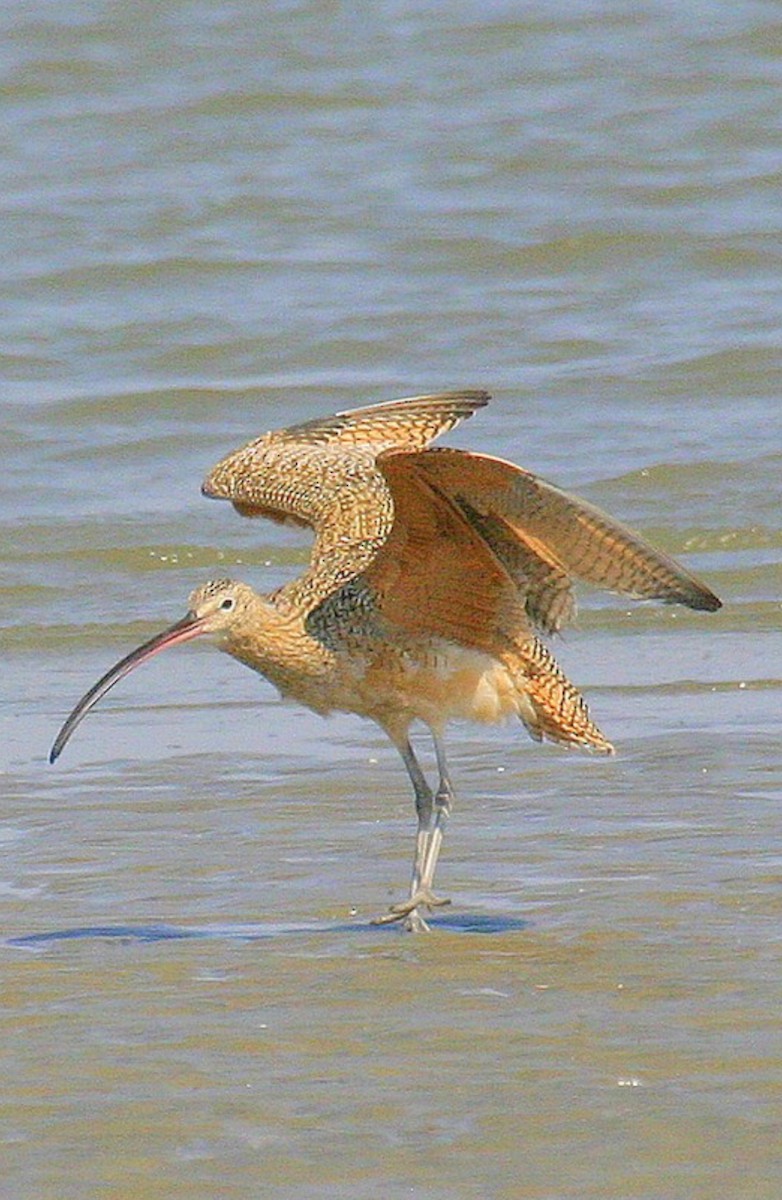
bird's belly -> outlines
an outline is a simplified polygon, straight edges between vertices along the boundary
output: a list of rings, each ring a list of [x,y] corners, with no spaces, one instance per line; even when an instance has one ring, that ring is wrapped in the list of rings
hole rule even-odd
[[[464,718],[486,723],[494,723],[519,712],[520,697],[510,672],[499,662],[486,654],[445,643],[442,648],[422,654],[410,653],[395,654],[390,661],[382,656],[366,663],[362,673],[353,677],[353,711],[357,711],[356,698],[360,695],[362,708],[367,715],[406,714],[436,726],[451,718]]]

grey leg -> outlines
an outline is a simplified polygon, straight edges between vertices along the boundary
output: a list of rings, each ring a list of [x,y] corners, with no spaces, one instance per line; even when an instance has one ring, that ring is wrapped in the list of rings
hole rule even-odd
[[[451,812],[454,795],[448,772],[444,746],[440,736],[433,730],[432,735],[437,759],[439,778],[438,789],[434,799],[434,821],[431,827],[425,861],[420,882],[421,892],[431,892],[446,825]]]
[[[402,921],[406,929],[417,932],[428,930],[428,925],[418,911],[419,906],[436,907],[450,902],[434,896],[431,887],[452,797],[452,790],[448,779],[443,748],[437,735],[433,733],[440,780],[437,793],[434,797],[418,762],[408,738],[396,742],[414,788],[416,810],[418,822],[415,853],[408,901],[392,906],[388,913],[373,920],[374,925]]]
[[[431,789],[424,776],[408,738],[400,749],[401,754],[414,788],[417,825],[416,846],[410,888],[410,898],[416,895],[419,890],[427,859],[431,829],[433,806],[433,797]]]

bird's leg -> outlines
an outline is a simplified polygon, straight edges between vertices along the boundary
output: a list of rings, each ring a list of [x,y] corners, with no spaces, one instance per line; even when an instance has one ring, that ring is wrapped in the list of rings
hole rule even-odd
[[[406,740],[401,752],[414,788],[417,825],[416,844],[411,878],[410,893],[411,898],[418,892],[427,859],[431,830],[433,807],[433,794],[416,758],[410,742]]]
[[[418,894],[427,859],[433,811],[433,794],[415,755],[407,735],[401,740],[394,739],[403,760],[414,789],[417,824],[416,844],[412,871],[409,900],[392,907],[388,913],[373,920],[374,925],[404,920],[406,928],[412,931],[425,931],[428,927],[418,912],[415,898]]]
[[[444,768],[446,762],[437,738],[434,734],[440,779],[437,795],[433,797],[432,791],[423,773],[407,736],[397,744],[414,788],[416,810],[418,822],[415,853],[408,900],[391,907],[388,913],[373,920],[374,925],[402,921],[408,931],[425,931],[429,928],[418,910],[419,906],[436,907],[450,902],[435,896],[430,889],[442,839],[442,830],[450,808],[451,791]],[[432,853],[434,836],[437,835],[436,850]]]
[[[454,794],[448,771],[444,746],[438,733],[432,730],[432,735],[436,754],[439,776],[438,788],[434,798],[434,820],[430,831],[424,864],[420,881],[421,892],[431,894],[438,860],[448,819],[450,815]]]

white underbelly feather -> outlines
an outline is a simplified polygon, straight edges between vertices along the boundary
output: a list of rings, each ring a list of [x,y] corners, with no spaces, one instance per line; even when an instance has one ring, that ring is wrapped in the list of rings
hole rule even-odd
[[[442,649],[433,650],[425,655],[403,654],[397,656],[390,670],[390,664],[370,663],[355,679],[355,684],[364,697],[366,707],[371,708],[373,692],[399,711],[404,711],[432,725],[440,725],[451,718],[464,718],[484,723],[495,723],[520,713],[520,696],[511,674],[505,666],[486,654],[444,643]]]

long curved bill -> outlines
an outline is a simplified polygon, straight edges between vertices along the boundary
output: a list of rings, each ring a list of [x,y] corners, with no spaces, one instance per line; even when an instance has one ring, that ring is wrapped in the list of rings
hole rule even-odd
[[[163,649],[193,639],[204,632],[204,618],[200,618],[189,612],[180,620],[138,647],[111,668],[78,702],[58,733],[49,755],[49,762],[54,763],[61,753],[76,728],[95,704],[120,680],[136,667]]]

